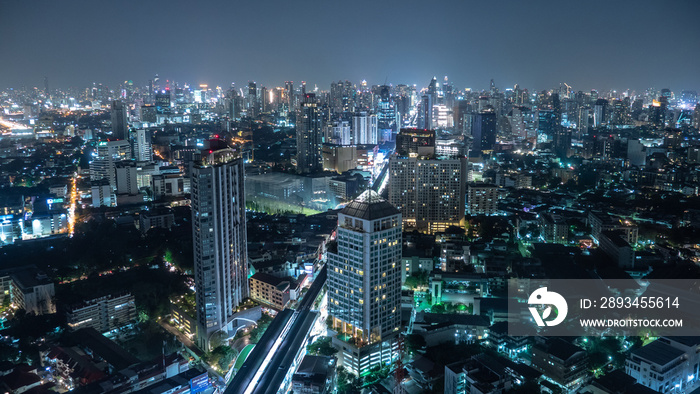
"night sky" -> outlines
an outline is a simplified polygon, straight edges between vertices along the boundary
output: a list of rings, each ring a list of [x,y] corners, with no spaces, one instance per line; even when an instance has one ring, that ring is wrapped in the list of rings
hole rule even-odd
[[[685,89],[700,90],[700,1],[536,0],[447,1],[409,0],[336,1],[138,0],[103,1],[87,0],[0,0],[0,88],[43,85],[43,76],[47,76],[52,87],[83,87],[95,81],[112,86],[129,79],[142,86],[157,72],[161,78],[190,83],[242,87],[250,79],[268,87],[282,86],[286,79],[327,90],[331,81],[342,79],[358,83],[365,78],[369,84],[402,83],[426,86],[431,78],[448,76],[458,88],[487,89],[491,77],[501,89],[517,84],[530,89],[554,88],[564,81],[577,90],[669,88],[677,92]]]

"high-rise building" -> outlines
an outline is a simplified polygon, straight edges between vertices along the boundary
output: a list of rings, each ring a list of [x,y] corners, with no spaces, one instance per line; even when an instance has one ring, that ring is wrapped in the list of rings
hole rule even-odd
[[[557,125],[557,121],[555,112],[550,109],[540,109],[538,111],[537,136],[538,142],[542,142],[551,141],[556,133],[560,125]]]
[[[195,281],[196,289],[197,341],[200,347],[208,349],[212,334],[222,331],[227,332],[232,329],[232,318],[238,306],[248,295],[248,272],[246,242],[246,226],[243,160],[231,149],[203,151],[202,160],[193,166],[191,183]]]
[[[163,91],[156,93],[155,96],[156,114],[169,115],[171,112],[171,102],[170,91],[166,90]]]
[[[390,87],[386,85],[379,86],[379,98],[377,106],[378,112],[378,127],[380,131],[382,140],[385,141],[392,140],[396,131],[396,113],[393,101],[390,94]]]
[[[259,113],[258,108],[257,87],[256,82],[250,81],[248,85],[247,106],[249,116],[255,116]]]
[[[593,127],[595,128],[599,127],[608,121],[608,101],[604,99],[598,99],[595,103],[593,110]]]
[[[431,129],[433,124],[433,95],[426,94],[421,97],[420,108],[418,119],[418,127],[425,129]]]
[[[295,98],[295,94],[293,81],[286,81],[285,84],[285,98],[286,108],[288,112],[291,112],[296,107]]]
[[[400,156],[434,156],[435,152],[435,130],[411,129],[406,128],[401,130],[397,136],[396,145],[396,153]]]
[[[353,115],[352,126],[352,131],[354,138],[354,144],[371,144],[376,145],[378,142],[378,120],[377,115],[364,112],[360,112]]]
[[[135,162],[131,161],[120,162],[115,164],[116,190],[118,195],[135,195],[139,193],[139,190],[137,180],[137,168]]]
[[[368,189],[338,213],[338,223],[336,244],[330,246],[328,254],[328,305],[333,327],[340,334],[332,339],[335,346],[342,349],[339,353],[339,364],[358,375],[378,365],[385,365],[392,360],[395,347],[395,339],[400,329],[401,267],[402,233],[400,212],[375,192]]]
[[[151,135],[148,131],[143,129],[138,129],[134,134],[134,147],[132,150],[134,154],[134,158],[138,161],[151,161],[153,154],[151,139]]]
[[[309,93],[304,96],[304,100],[301,104],[297,113],[296,123],[297,155],[297,170],[301,173],[312,173],[321,170],[323,165],[322,156],[322,123],[320,118],[318,105],[314,93]]]
[[[483,151],[493,150],[496,142],[496,126],[497,118],[495,110],[487,107],[487,108],[481,111],[474,116],[472,127],[473,144],[471,150],[471,154],[476,157],[481,155]]]
[[[132,158],[130,142],[125,140],[117,140],[115,141],[99,141],[97,145],[97,158],[92,160],[89,165],[90,169],[90,177],[92,181],[98,181],[103,179],[107,179],[112,188],[116,189],[116,179],[115,168],[117,162],[127,160]]]
[[[445,157],[436,155],[434,131],[428,130],[402,129],[397,138],[397,153],[389,158],[389,202],[400,210],[405,228],[431,233],[442,231],[450,226],[459,226],[464,217],[467,167],[467,159],[463,156],[464,150],[456,150],[457,154]]]
[[[140,111],[140,121],[143,123],[156,123],[157,119],[156,112],[156,107],[153,105],[147,104],[149,105],[143,105],[139,107]]]
[[[126,140],[128,136],[127,108],[123,102],[114,100],[111,105],[111,111],[112,133],[115,138],[121,140]]]
[[[493,215],[498,212],[498,188],[496,185],[488,184],[482,184],[474,183],[468,185],[467,198],[467,203],[468,213],[472,215]]]

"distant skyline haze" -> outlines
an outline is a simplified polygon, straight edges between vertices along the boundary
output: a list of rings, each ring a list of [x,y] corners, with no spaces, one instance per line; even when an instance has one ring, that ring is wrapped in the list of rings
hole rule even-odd
[[[419,89],[427,85],[431,78],[448,76],[457,88],[487,89],[492,77],[500,90],[517,84],[532,91],[554,88],[565,82],[577,90],[644,90],[648,88],[700,91],[700,23],[700,2],[691,0],[661,1],[641,0],[568,2],[544,0],[520,1],[365,1],[344,2],[267,0],[263,1],[212,0],[198,3],[180,0],[97,2],[82,0],[49,1],[0,0],[0,54],[0,88],[43,87],[44,76],[48,77],[51,88],[85,87],[95,82],[114,88],[127,79],[142,87],[157,73],[163,78],[195,86],[205,82],[211,87],[245,86],[249,80],[268,87],[283,86],[285,79],[326,90],[332,81],[349,80],[357,85],[364,79],[370,84],[416,84]]]

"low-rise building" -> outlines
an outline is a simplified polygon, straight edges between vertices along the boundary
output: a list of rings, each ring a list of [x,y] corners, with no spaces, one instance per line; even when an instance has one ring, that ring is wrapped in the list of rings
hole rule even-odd
[[[474,356],[465,362],[463,361],[445,366],[445,378],[444,393],[448,394],[497,394],[504,393],[511,389],[513,385],[513,379],[506,366],[502,365],[496,360],[483,354]]]
[[[504,321],[494,323],[489,329],[488,332],[489,343],[500,353],[504,354],[511,359],[517,359],[521,353],[526,351],[531,345],[533,339],[529,336],[512,336],[508,334],[508,322]]]
[[[591,211],[588,216],[588,223],[591,228],[591,235],[598,241],[602,232],[607,231],[621,231],[623,234],[623,238],[630,244],[634,246],[638,241],[638,226],[628,220],[623,220],[605,213],[595,212]]]
[[[635,257],[635,252],[631,245],[624,237],[622,232],[618,231],[605,231],[600,234],[599,241],[600,249],[607,255],[621,268],[625,269],[634,267]]]
[[[66,315],[68,327],[73,330],[87,327],[91,327],[102,333],[111,331],[129,323],[136,319],[136,312],[134,296],[129,293],[117,295],[108,295],[92,299],[86,300],[78,304],[73,305],[67,308]]]
[[[335,362],[334,358],[322,356],[317,356],[305,355],[292,377],[292,392],[303,394],[328,394],[335,385],[335,372],[334,368]]]
[[[151,185],[154,201],[164,197],[181,196],[185,194],[187,186],[186,183],[186,178],[181,174],[174,174],[169,173],[165,174],[153,175],[151,181]]]
[[[255,300],[271,306],[280,310],[284,309],[290,298],[290,290],[291,284],[289,280],[285,280],[265,273],[258,272],[249,278],[250,297]]]
[[[170,229],[173,225],[175,220],[173,212],[170,209],[164,208],[150,211],[142,211],[139,216],[139,229],[143,234],[147,233],[150,229],[157,228]]]
[[[561,216],[556,214],[544,213],[539,216],[541,226],[543,230],[542,232],[545,242],[565,244],[568,242],[569,227],[565,219]]]
[[[664,337],[632,351],[625,362],[625,373],[636,379],[639,384],[660,392],[683,392],[687,389],[692,387],[698,382],[698,354],[700,342],[694,337]]]
[[[56,312],[54,283],[44,273],[34,266],[24,267],[4,270],[0,272],[0,283],[5,287],[9,284],[9,295],[12,303],[29,314],[39,315],[46,314],[51,314]],[[6,287],[4,292],[8,290]]]
[[[532,351],[532,366],[536,369],[544,373],[545,377],[567,390],[575,390],[586,378],[588,371],[588,356],[584,350],[561,338],[557,337],[552,337],[534,345]]]

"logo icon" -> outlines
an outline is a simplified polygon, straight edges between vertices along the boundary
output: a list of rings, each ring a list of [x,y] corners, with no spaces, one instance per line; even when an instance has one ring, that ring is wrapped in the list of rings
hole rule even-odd
[[[533,292],[528,299],[528,303],[531,305],[537,305],[540,307],[530,306],[529,309],[538,326],[542,327],[547,326],[555,326],[564,321],[568,311],[568,306],[566,300],[560,294],[551,291],[547,291],[547,287],[541,287]],[[552,313],[553,306],[556,310],[556,317],[552,320],[546,320]],[[544,308],[541,317],[538,310]]]

